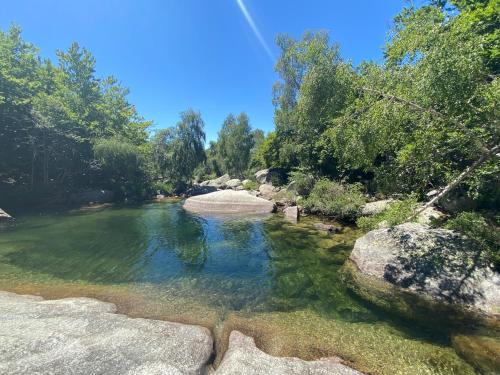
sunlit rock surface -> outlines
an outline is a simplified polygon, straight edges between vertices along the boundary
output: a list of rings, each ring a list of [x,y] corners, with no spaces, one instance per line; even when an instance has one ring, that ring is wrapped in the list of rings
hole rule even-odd
[[[229,347],[219,367],[215,373],[217,375],[238,375],[242,374],[255,375],[300,375],[304,374],[313,375],[361,375],[361,373],[341,364],[337,358],[327,358],[314,361],[305,361],[297,358],[285,357],[275,357],[267,354],[257,348],[253,339],[237,331],[232,331],[229,340]]]
[[[155,320],[135,319],[114,313],[115,305],[88,298],[69,298],[57,300],[44,300],[40,297],[24,296],[0,291],[0,373],[4,375],[25,374],[72,374],[76,375],[103,374],[110,375],[117,374],[205,374],[208,370],[207,364],[212,353],[213,342],[209,330],[202,327]]]
[[[269,201],[252,195],[245,191],[224,190],[188,198],[183,205],[184,209],[195,212],[206,213],[224,214],[241,213],[261,214],[270,213],[274,210],[274,204]]]
[[[500,275],[491,269],[485,254],[481,254],[475,243],[458,233],[444,229],[433,229],[425,225],[414,223],[406,223],[395,227],[375,230],[358,239],[350,256],[350,260],[354,262],[361,273],[388,282],[393,285],[430,297],[436,300],[472,308],[488,314],[497,315],[500,311]]]

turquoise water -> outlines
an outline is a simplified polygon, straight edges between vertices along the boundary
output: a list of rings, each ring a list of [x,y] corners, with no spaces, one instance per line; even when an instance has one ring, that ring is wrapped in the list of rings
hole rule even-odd
[[[305,218],[298,224],[292,224],[279,215],[252,218],[203,216],[185,212],[179,200],[139,205],[58,213],[18,214],[16,227],[0,233],[0,288],[22,293],[39,294],[49,298],[88,295],[117,303],[121,311],[132,315],[192,322],[223,331],[226,323],[255,336],[272,337],[273,344],[268,351],[278,355],[297,355],[305,358],[338,354],[349,359],[356,368],[375,374],[424,374],[472,373],[470,367],[450,348],[449,337],[396,319],[368,305],[351,294],[342,281],[339,271],[360,232],[353,228],[344,228],[342,233],[331,236],[314,230],[314,219]]]
[[[12,275],[12,281],[20,281],[27,275],[36,280],[37,276],[56,281],[101,284],[126,284],[169,290],[176,289],[179,295],[196,297],[208,304],[232,310],[260,311],[287,310],[313,306],[319,311],[329,315],[342,315],[349,319],[356,319],[360,309],[348,295],[336,272],[347,255],[356,232],[349,229],[334,239],[313,230],[310,224],[296,226],[278,217],[252,218],[198,216],[184,211],[178,202],[148,204],[140,207],[109,208],[104,210],[60,214],[28,215],[18,217],[18,226],[0,236],[0,263],[16,267],[16,275]],[[363,317],[368,319],[369,312],[363,310]]]

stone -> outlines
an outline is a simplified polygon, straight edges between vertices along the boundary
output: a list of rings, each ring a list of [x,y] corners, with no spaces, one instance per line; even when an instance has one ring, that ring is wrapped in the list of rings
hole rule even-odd
[[[14,223],[15,219],[6,212],[0,208],[0,228],[8,226]]]
[[[263,184],[264,184],[271,181],[268,180],[270,173],[269,169],[262,169],[264,170],[260,170],[255,173],[255,177],[258,183]]]
[[[418,223],[425,225],[430,225],[434,221],[438,220],[443,219],[446,215],[435,207],[432,206],[427,208],[418,215],[416,219]]]
[[[364,216],[369,216],[378,214],[386,210],[390,205],[390,204],[395,202],[395,200],[391,199],[387,199],[383,200],[380,200],[372,202],[369,202],[364,205],[361,210],[361,214]]]
[[[156,320],[135,319],[115,313],[116,309],[115,305],[88,298],[68,298],[57,300],[44,300],[40,297],[19,295],[0,291],[0,373],[4,375],[24,374],[59,375],[71,374],[76,375],[101,374],[111,375],[162,374],[206,374],[208,370],[213,348],[213,340],[209,330],[203,327]]]
[[[269,200],[274,198],[278,191],[278,189],[268,184],[263,184],[259,186],[259,192],[262,197]]]
[[[238,213],[247,214],[264,214],[273,212],[275,208],[274,204],[271,202],[262,198],[254,196],[246,191],[223,190],[197,196],[186,199],[183,206],[185,210],[203,213],[228,214]]]
[[[226,174],[222,176],[212,180],[211,179],[208,185],[208,186],[212,186],[218,188],[222,188],[227,182],[231,180],[230,176],[227,174]]]
[[[229,338],[229,346],[219,367],[215,372],[215,375],[238,375],[242,374],[263,375],[300,375],[304,374],[313,375],[361,375],[361,373],[353,369],[342,364],[340,359],[335,357],[322,359],[313,361],[305,361],[298,358],[288,357],[275,357],[267,354],[257,348],[253,338],[246,336],[238,331],[232,331]]]
[[[299,215],[298,207],[296,206],[289,206],[291,207],[287,207],[283,210],[285,218],[293,222],[297,222]]]
[[[324,231],[330,233],[337,233],[341,231],[342,229],[342,228],[337,226],[328,224],[320,223],[314,223],[313,225],[317,230]]]
[[[492,269],[486,254],[479,253],[476,243],[461,234],[445,229],[433,229],[428,226],[415,223],[405,223],[392,228],[379,229],[371,231],[357,240],[349,258],[356,266],[358,271],[364,275],[390,284],[405,291],[443,303],[460,306],[477,311],[483,314],[496,315],[500,313],[500,274]]]
[[[226,188],[235,189],[243,185],[240,179],[229,179],[225,184],[225,186]]]

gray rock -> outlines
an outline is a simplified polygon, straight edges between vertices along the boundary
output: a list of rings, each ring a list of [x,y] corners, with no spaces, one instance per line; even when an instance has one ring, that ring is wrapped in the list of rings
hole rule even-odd
[[[277,357],[271,356],[263,352],[256,347],[253,338],[244,335],[237,331],[232,331],[229,340],[229,346],[219,367],[215,372],[215,375],[299,375],[307,374],[310,375],[361,375],[361,373],[342,364],[338,358],[326,358],[314,361],[305,361],[297,358],[285,357]]]
[[[280,189],[276,188],[269,184],[263,184],[259,186],[259,192],[262,197],[269,200],[274,198],[274,197]]]
[[[361,273],[374,277],[419,295],[424,295],[437,301],[450,303],[469,308],[488,314],[498,314],[500,310],[500,275],[492,269],[488,263],[486,255],[479,252],[475,243],[461,234],[445,229],[435,229],[416,223],[407,223],[391,228],[373,230],[357,240],[350,257]]]
[[[390,204],[396,202],[392,199],[384,199],[386,200],[381,200],[367,203],[362,207],[361,214],[365,216],[369,216],[378,214],[382,212],[387,209],[390,205]]]
[[[225,184],[225,186],[226,188],[235,189],[241,186],[242,184],[242,183],[240,179],[229,179]]]
[[[223,191],[220,191],[188,198],[184,203],[183,207],[187,210],[196,212],[207,213],[218,213],[222,214],[235,213],[258,214],[270,213],[274,211],[274,204],[269,201],[252,195],[246,191],[221,190]]]
[[[258,171],[255,173],[255,177],[258,183],[259,182],[261,184],[266,184],[264,183],[269,182],[268,179],[270,177],[270,173],[269,169],[265,169]]]
[[[136,374],[206,374],[212,350],[213,340],[208,329],[201,327],[155,320],[134,319],[115,313],[115,305],[87,298],[69,298],[58,300],[44,300],[40,297],[24,296],[0,291],[0,373],[6,375],[23,374],[55,375]]]
[[[289,206],[291,207],[286,207],[283,211],[286,219],[287,219],[293,222],[297,222],[299,215],[298,207],[296,206]]]
[[[419,223],[425,225],[430,225],[433,221],[441,219],[445,217],[446,215],[435,207],[428,207],[423,211],[419,214],[416,220]]]
[[[218,188],[222,188],[229,180],[231,180],[230,176],[227,174],[226,174],[222,176],[212,180],[211,179],[208,185],[209,186],[213,186]]]
[[[248,179],[246,179],[242,181],[242,185],[245,185],[251,183],[252,181]]]

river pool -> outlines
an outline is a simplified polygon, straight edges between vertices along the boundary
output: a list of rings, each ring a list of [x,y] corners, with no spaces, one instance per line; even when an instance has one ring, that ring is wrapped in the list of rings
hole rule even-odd
[[[349,292],[342,281],[340,269],[360,232],[353,228],[345,228],[342,233],[331,236],[314,230],[314,220],[305,218],[298,224],[292,224],[279,215],[251,218],[202,216],[184,212],[180,201],[165,201],[137,206],[118,206],[59,213],[19,213],[16,227],[0,233],[0,289],[21,293],[38,294],[48,298],[75,296],[95,297],[117,304],[119,312],[133,316],[172,320],[208,326],[215,334],[218,353],[223,352],[230,330],[237,329],[256,338],[257,346],[273,355],[292,355],[307,359],[338,355],[354,368],[375,374],[474,374],[472,368],[459,358],[450,346],[448,334],[401,321],[363,302]]]

